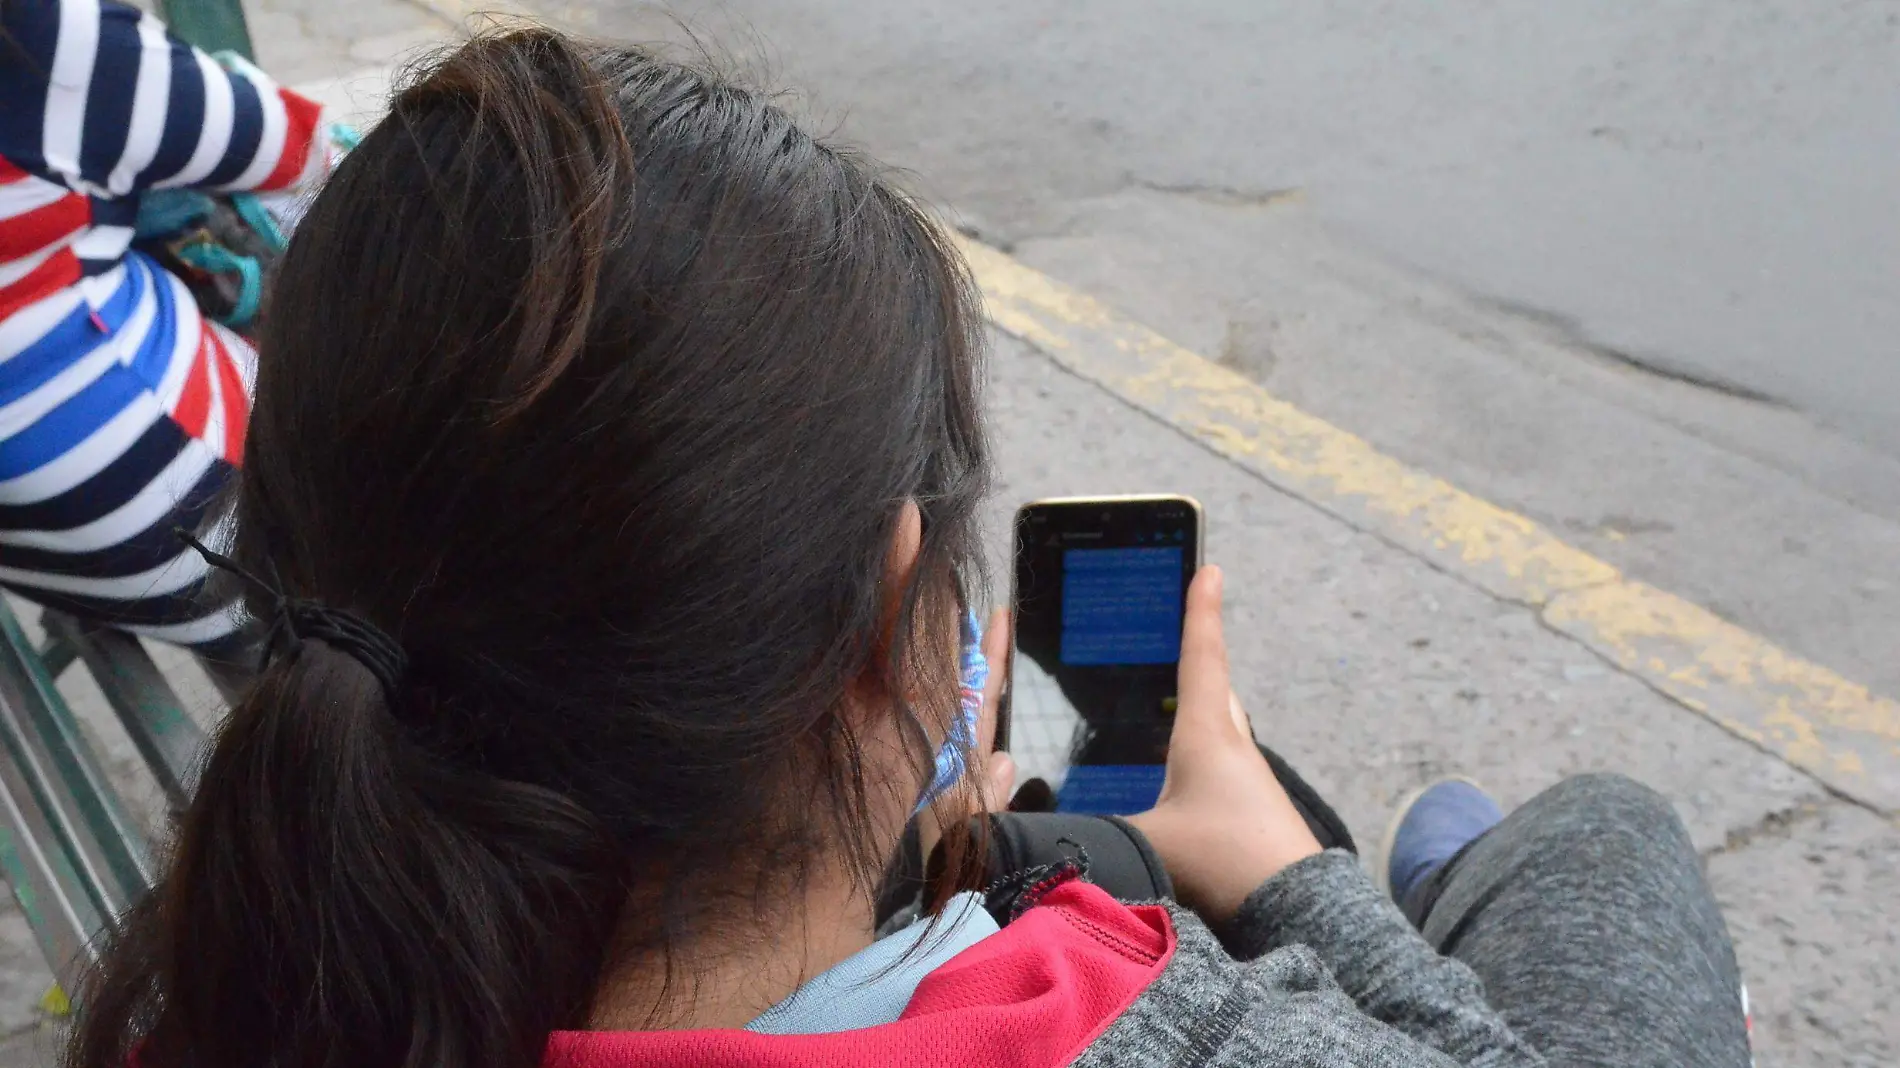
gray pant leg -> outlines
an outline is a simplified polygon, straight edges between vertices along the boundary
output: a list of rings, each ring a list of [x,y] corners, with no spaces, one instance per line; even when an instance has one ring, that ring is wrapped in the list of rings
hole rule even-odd
[[[1666,799],[1620,775],[1587,775],[1567,780],[1530,801],[1467,849],[1429,887],[1438,891],[1420,923],[1425,937],[1442,952],[1467,964],[1482,978],[1490,1003],[1557,1068],[1576,1066],[1684,1068],[1748,1068],[1750,1062],[1733,947],[1688,835]]]

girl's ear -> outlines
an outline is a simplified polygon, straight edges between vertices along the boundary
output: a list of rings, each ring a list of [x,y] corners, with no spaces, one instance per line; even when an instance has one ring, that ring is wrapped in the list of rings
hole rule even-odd
[[[882,598],[880,634],[884,645],[890,646],[889,637],[901,614],[905,594],[913,580],[921,551],[922,525],[921,511],[915,500],[906,500],[895,525],[881,583]]]

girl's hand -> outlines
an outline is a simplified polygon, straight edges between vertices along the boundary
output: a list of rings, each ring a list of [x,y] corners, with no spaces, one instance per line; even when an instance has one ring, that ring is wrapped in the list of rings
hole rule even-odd
[[[1179,702],[1168,755],[1164,785],[1154,808],[1129,819],[1148,837],[1174,881],[1179,899],[1211,922],[1228,921],[1260,884],[1295,862],[1322,850],[1255,744],[1248,719],[1231,690],[1221,617],[1222,574],[1212,565],[1198,571],[1188,593],[1179,670]]]
[[[981,795],[977,807],[978,811],[995,812],[1004,811],[1014,787],[1017,768],[1009,754],[995,749],[1000,700],[1006,683],[1011,651],[1011,616],[1007,608],[999,608],[992,613],[984,632],[981,645],[989,670],[977,726],[974,752],[977,757],[971,778],[976,782]]]

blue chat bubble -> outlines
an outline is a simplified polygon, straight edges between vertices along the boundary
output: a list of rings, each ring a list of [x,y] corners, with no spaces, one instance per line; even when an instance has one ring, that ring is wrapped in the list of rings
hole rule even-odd
[[[1073,666],[1169,664],[1179,661],[1181,632],[1182,548],[1071,549],[1064,552],[1060,662]]]

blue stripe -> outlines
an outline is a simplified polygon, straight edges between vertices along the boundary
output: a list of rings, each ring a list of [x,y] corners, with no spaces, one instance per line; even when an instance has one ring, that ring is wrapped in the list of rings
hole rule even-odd
[[[133,312],[152,280],[146,272],[140,270],[141,264],[134,262],[129,255],[124,262],[126,267],[124,280],[98,308],[101,317],[115,333],[122,328]]]
[[[231,136],[223,159],[200,184],[206,186],[224,185],[234,180],[250,165],[257,153],[263,135],[263,113],[261,99],[256,88],[247,77],[224,74],[232,88],[234,109]]]
[[[142,529],[129,529],[117,532],[121,540],[105,548],[84,552],[71,552],[0,544],[0,565],[20,569],[72,577],[117,578],[135,575],[166,565],[185,548],[175,533],[177,527],[195,531],[203,526],[211,505],[218,500],[234,469],[221,461],[213,461],[183,497],[168,511]]]
[[[152,317],[128,365],[133,373],[155,390],[170,368],[181,323],[175,294],[161,268],[143,253],[131,252],[123,259],[124,280],[96,310],[111,334],[100,334],[83,304],[36,341],[0,365],[0,404],[12,403],[39,388],[60,372],[85,357],[109,336],[117,337],[129,322],[149,289],[154,305]]]
[[[24,430],[0,444],[0,480],[10,480],[33,472],[66,454],[141,396],[149,392],[137,376],[115,363],[106,373]]]
[[[3,584],[28,600],[90,621],[120,626],[161,625],[191,622],[211,614],[217,602],[207,600],[205,593],[206,579],[201,579],[174,593],[131,600],[121,600],[92,596],[51,592],[12,582]]]
[[[88,181],[103,186],[121,158],[129,133],[142,50],[137,30],[140,14],[136,9],[112,4],[101,4],[98,40],[83,123],[79,162],[81,175]]]
[[[135,226],[138,212],[138,198],[134,196],[119,198],[105,198],[90,196],[89,200],[92,227],[122,227],[131,228]],[[93,277],[106,273],[121,262],[126,248],[131,244],[129,232],[125,246],[112,256],[79,257],[82,277]]]
[[[137,197],[106,198],[90,196],[91,225],[135,228],[138,220],[139,201]]]
[[[72,488],[47,499],[27,504],[0,505],[0,530],[64,531],[93,522],[124,504],[158,476],[192,440],[174,421],[161,417],[103,470]]]
[[[51,65],[57,42],[59,11],[57,3],[5,2],[0,7],[0,97],[6,104],[0,108],[0,154],[21,168],[42,177],[47,177],[42,138]]]
[[[82,301],[65,317],[33,343],[0,366],[0,404],[11,404],[38,389],[52,378],[96,349],[109,338],[92,324],[88,309]]]
[[[74,448],[144,393],[152,393],[168,367],[180,322],[170,289],[149,272],[157,270],[145,257],[134,253],[127,260],[126,281],[100,309],[101,315],[116,327],[122,325],[147,287],[155,288],[155,315],[129,366],[114,363],[98,378],[26,428],[0,444],[0,480],[13,479],[36,470]],[[53,336],[73,321],[71,317],[20,355],[31,360],[22,367],[32,372],[14,377],[11,360],[4,375],[9,393],[20,397],[50,377],[43,369],[50,363],[54,374],[100,342],[95,339],[80,352],[72,335]],[[94,331],[83,309],[79,313],[84,330]]]
[[[169,368],[178,335],[179,315],[175,302],[175,292],[156,262],[142,254],[134,252],[128,255],[126,261],[128,276],[137,275],[143,288],[148,285],[153,291],[155,314],[148,331],[132,363],[132,370],[155,391]]]
[[[172,39],[170,59],[170,86],[166,101],[164,128],[157,150],[142,179],[142,184],[154,183],[176,175],[191,159],[203,128],[205,111],[205,90],[201,72],[189,47]]]

